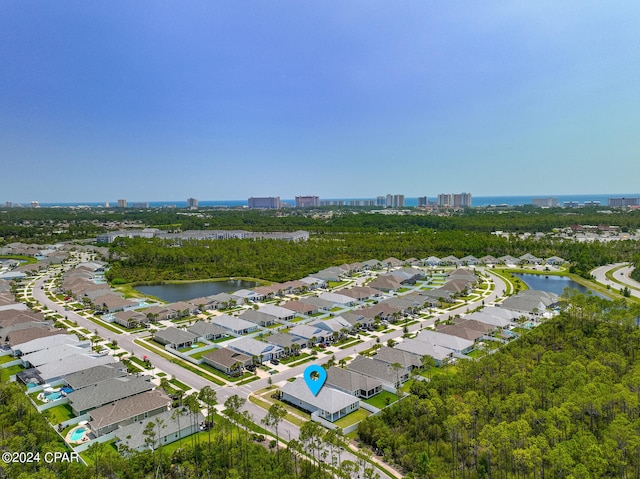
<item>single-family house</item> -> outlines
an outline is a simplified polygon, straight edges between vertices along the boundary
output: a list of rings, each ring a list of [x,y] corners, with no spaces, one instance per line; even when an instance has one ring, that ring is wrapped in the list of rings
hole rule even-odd
[[[318,307],[303,301],[294,300],[283,304],[283,308],[287,309],[291,311],[295,314],[295,313],[303,315],[312,315],[318,312]]]
[[[216,324],[206,321],[196,321],[194,324],[187,328],[187,331],[191,333],[196,335],[196,341],[205,340],[216,340],[227,336],[227,330]]]
[[[290,354],[296,349],[300,350],[307,346],[307,340],[298,336],[295,336],[289,333],[284,333],[276,332],[264,338],[263,340],[271,344],[277,345],[282,348],[285,354]]]
[[[147,323],[149,320],[145,314],[130,310],[125,311],[120,311],[114,314],[114,322],[126,328],[135,328]]]
[[[181,408],[178,413],[183,417],[178,417],[174,410],[166,411],[117,429],[114,433],[116,437],[116,446],[119,450],[123,448],[140,451],[152,449],[153,450],[198,432],[203,425],[205,419],[202,413],[198,412],[195,422],[186,408]],[[163,426],[158,428],[159,432],[156,436],[152,437],[144,434],[145,429],[149,423],[160,424]]]
[[[399,367],[389,364],[385,362],[363,356],[359,356],[346,366],[348,370],[382,381],[381,382],[385,385],[393,387],[397,389],[405,382],[409,379],[409,369],[400,365]]]
[[[90,411],[90,417],[89,426],[96,437],[103,435],[115,430],[119,427],[123,427],[133,423],[147,419],[168,410],[171,405],[172,401],[162,390],[152,390],[124,398],[105,405]]]
[[[330,387],[322,387],[316,396],[314,395],[302,378],[297,378],[292,382],[286,382],[280,390],[280,399],[285,402],[289,403],[323,419],[330,422],[334,422],[343,417],[359,409],[360,405],[359,399],[354,396]]]
[[[231,376],[240,375],[242,368],[252,364],[253,360],[252,356],[225,347],[216,349],[213,350],[202,357],[202,362]]]
[[[72,392],[68,394],[69,404],[74,414],[78,416],[109,403],[154,389],[154,385],[149,380],[150,378],[146,376],[127,376],[104,380],[96,384]]]
[[[63,376],[63,379],[66,384],[74,390],[78,390],[90,386],[92,386],[102,381],[119,377],[124,377],[128,375],[126,366],[120,362],[113,362],[111,363],[98,365],[91,367]]]
[[[377,394],[382,391],[382,382],[378,379],[369,377],[350,370],[332,366],[327,371],[326,385],[335,389],[339,390],[356,397],[367,399]]]
[[[258,326],[251,322],[227,314],[223,314],[218,316],[214,316],[210,319],[212,323],[218,325],[227,330],[239,335],[250,333],[258,330]]]
[[[258,310],[249,309],[240,314],[239,318],[243,320],[248,321],[262,327],[266,327],[272,325],[276,323],[276,318],[272,316]]]
[[[227,345],[229,348],[252,357],[257,357],[261,362],[279,358],[283,353],[283,349],[279,346],[261,341],[248,337],[242,337],[230,341]]]
[[[389,364],[398,364],[410,371],[416,368],[420,368],[422,364],[421,360],[421,356],[411,352],[386,346],[383,346],[376,351],[374,359]]]
[[[474,341],[451,335],[426,329],[419,332],[414,339],[428,343],[435,346],[436,345],[443,347],[459,354],[465,354],[471,351],[474,346]]]
[[[158,330],[153,334],[153,338],[156,342],[177,350],[190,346],[197,341],[198,336],[195,334],[189,331],[172,327]]]

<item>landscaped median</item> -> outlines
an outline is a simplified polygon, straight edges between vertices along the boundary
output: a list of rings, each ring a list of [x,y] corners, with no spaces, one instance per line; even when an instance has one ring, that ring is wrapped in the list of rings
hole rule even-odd
[[[179,365],[185,369],[190,371],[217,385],[222,386],[228,384],[217,378],[199,366],[190,363],[166,352],[160,348],[153,345],[145,339],[138,338],[134,340],[134,343],[146,349],[159,355],[175,364]]]

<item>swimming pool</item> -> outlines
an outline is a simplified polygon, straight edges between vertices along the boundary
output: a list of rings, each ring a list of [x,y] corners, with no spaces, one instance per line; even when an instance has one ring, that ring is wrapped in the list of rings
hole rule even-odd
[[[56,392],[46,393],[45,395],[45,399],[48,401],[54,401],[61,398],[62,397],[62,393],[59,391],[54,391]]]
[[[77,442],[81,441],[85,434],[88,430],[86,427],[79,427],[74,430],[73,431],[70,436],[70,440],[73,442]]]

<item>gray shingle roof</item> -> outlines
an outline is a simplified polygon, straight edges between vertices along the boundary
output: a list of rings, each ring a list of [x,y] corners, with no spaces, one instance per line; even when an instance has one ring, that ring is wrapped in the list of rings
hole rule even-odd
[[[379,379],[371,378],[350,370],[333,366],[327,370],[327,376],[326,385],[340,390],[347,391],[351,394],[360,390],[370,391],[383,384]]]
[[[69,386],[76,390],[95,384],[108,379],[127,376],[126,366],[120,362],[114,362],[114,363],[95,366],[67,375],[63,378]]]
[[[79,390],[71,392],[68,397],[71,406],[77,411],[87,411],[99,407],[108,403],[144,392],[152,390],[155,386],[147,380],[150,378],[143,377],[126,376],[104,380],[96,384],[88,386]]]
[[[171,399],[163,392],[159,390],[153,390],[125,398],[95,409],[90,412],[91,419],[90,424],[92,429],[95,430],[115,424],[164,406],[167,407],[171,405]]]
[[[165,329],[156,331],[154,334],[154,340],[167,344],[180,344],[196,340],[198,336],[191,332],[173,327]]]

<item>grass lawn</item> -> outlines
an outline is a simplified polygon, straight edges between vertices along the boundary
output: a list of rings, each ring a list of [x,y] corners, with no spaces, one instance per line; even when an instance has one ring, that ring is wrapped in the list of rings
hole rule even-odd
[[[397,399],[396,394],[391,393],[387,391],[383,391],[369,399],[362,400],[365,402],[379,409],[382,409],[387,406],[387,398],[389,398],[389,404],[394,403]]]
[[[51,424],[55,425],[75,417],[72,411],[70,406],[67,404],[63,404],[49,409],[43,413],[49,420]]]
[[[498,349],[503,344],[497,341],[493,341],[483,340],[483,341],[485,344],[486,349],[491,350]]]
[[[354,341],[343,345],[338,348],[342,350],[343,350],[356,345],[364,342],[364,340],[360,339]]]
[[[303,364],[312,360],[316,359],[316,357],[314,356],[310,356],[300,361],[298,361],[294,363],[289,364],[288,367],[294,367]]]
[[[237,382],[247,378],[254,375],[246,371],[243,376],[233,377],[228,375],[212,367],[207,364],[202,363],[197,366],[205,370],[209,373],[217,376],[227,381],[232,382]]]
[[[334,422],[335,425],[341,428],[345,428],[361,421],[367,418],[371,413],[364,409],[359,409],[353,412],[342,418]]]
[[[255,375],[247,379],[240,381],[242,382],[237,383],[238,386],[242,385],[247,384],[254,381],[259,379],[259,376]]]
[[[170,379],[169,382],[170,383],[175,386],[184,391],[191,389],[189,386],[183,383],[176,379]]]
[[[204,350],[196,352],[190,355],[191,358],[196,359],[200,359],[204,356],[212,352],[216,348],[211,348],[213,349]]]
[[[148,365],[141,359],[134,356],[131,356],[129,359],[144,369],[150,369],[146,366]]]
[[[0,356],[0,364],[3,364],[16,360],[20,359],[11,355],[6,355],[4,356]]]
[[[23,366],[19,365],[15,365],[7,368],[2,369],[2,376],[5,377],[9,377],[18,373],[24,370],[25,369]]]
[[[283,358],[279,361],[283,364],[288,364],[299,361],[300,360],[310,356],[310,354],[308,353],[302,353],[297,356],[291,356],[287,358]]]
[[[296,323],[305,319],[306,318],[298,317],[294,317],[293,319],[288,322],[292,323]]]
[[[478,359],[486,355],[487,353],[481,350],[476,349],[467,354],[467,356]]]

